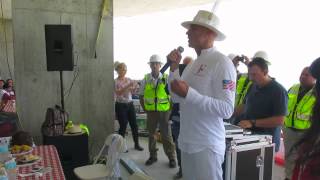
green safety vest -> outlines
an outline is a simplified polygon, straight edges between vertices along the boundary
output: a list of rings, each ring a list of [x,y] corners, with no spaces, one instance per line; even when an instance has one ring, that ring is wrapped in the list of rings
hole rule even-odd
[[[286,127],[291,127],[297,129],[302,129],[300,130],[308,129],[311,125],[310,117],[311,117],[313,107],[316,100],[316,99],[313,93],[313,89],[309,90],[302,98],[297,104],[297,100],[299,92],[300,84],[295,84],[297,85],[292,86],[289,91],[288,94],[288,110],[289,114],[287,115],[285,119],[285,123],[284,123]]]
[[[170,108],[170,97],[167,93],[165,89],[167,82],[168,75],[164,74],[160,79],[159,78],[156,85],[153,85],[155,84],[151,82],[151,74],[147,74],[146,76],[145,74],[145,79],[144,98],[144,106],[147,111],[168,111]]]
[[[237,81],[236,91],[235,106],[236,107],[242,104],[243,104],[244,98],[245,98],[248,91],[252,84],[252,80],[251,82],[248,78],[248,75],[246,74],[241,74],[239,79]]]

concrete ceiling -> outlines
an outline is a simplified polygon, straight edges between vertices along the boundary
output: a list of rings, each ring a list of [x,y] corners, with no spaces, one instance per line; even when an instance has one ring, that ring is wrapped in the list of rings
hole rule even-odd
[[[214,2],[214,0],[113,0],[114,10],[114,15],[115,17],[122,16],[132,16],[149,13],[163,11],[171,10],[173,9],[187,7],[200,5]],[[12,18],[11,1],[13,0],[0,0],[2,8],[0,13],[2,18],[2,15],[4,19],[10,19]],[[3,10],[3,15],[2,13]]]
[[[212,3],[216,0],[115,0],[113,1],[114,9],[114,16],[131,16],[143,14],[169,10],[186,7],[201,5],[211,3]]]

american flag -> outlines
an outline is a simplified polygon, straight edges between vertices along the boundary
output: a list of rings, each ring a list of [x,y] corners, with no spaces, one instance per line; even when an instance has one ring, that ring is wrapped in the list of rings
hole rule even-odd
[[[223,85],[223,89],[234,91],[236,86],[235,82],[231,80],[224,80],[222,81]]]

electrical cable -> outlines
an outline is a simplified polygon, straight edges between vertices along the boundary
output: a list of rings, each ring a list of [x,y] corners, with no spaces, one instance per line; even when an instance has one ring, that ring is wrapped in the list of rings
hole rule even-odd
[[[79,58],[79,55],[76,51],[75,53],[77,56],[76,62],[74,66],[75,66],[75,70],[73,76],[74,74],[73,79],[70,86],[64,93],[64,97],[66,97],[66,100],[68,98],[70,94],[74,84],[79,75],[80,70],[78,66],[77,66]]]

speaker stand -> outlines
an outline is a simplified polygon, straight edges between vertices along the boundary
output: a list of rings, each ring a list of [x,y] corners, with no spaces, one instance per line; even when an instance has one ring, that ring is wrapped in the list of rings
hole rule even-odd
[[[62,110],[66,110],[64,108],[64,94],[63,79],[63,71],[60,70],[59,72],[60,74],[60,84],[61,98],[61,106]]]

